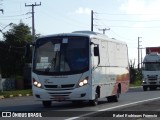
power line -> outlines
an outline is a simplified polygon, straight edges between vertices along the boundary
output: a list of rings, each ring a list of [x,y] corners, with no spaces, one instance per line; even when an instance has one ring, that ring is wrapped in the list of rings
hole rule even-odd
[[[74,26],[72,25],[76,26],[74,25],[81,27],[86,27],[86,26],[90,27],[90,24],[85,24],[81,22],[83,21],[79,21],[75,19],[69,17],[65,15],[63,17],[61,16],[56,16],[61,14],[62,13],[58,13],[54,14],[49,11],[44,10],[44,11],[41,12],[46,15],[51,18],[52,18],[53,21],[53,18],[57,20],[57,22],[59,22],[63,21],[64,24],[64,22],[68,24],[66,25],[69,25]],[[64,18],[65,16],[65,20]]]
[[[159,29],[160,27],[160,26],[146,26],[140,27],[128,26],[114,26],[110,25],[110,27],[125,28],[135,28],[142,29],[146,28],[151,29],[155,28]]]
[[[103,27],[101,26],[106,27],[109,29],[110,29],[110,31],[116,35],[118,37],[123,39],[124,41],[124,39],[132,41],[136,41],[132,39],[129,39],[118,34],[111,29],[109,28],[112,26],[108,26],[100,19],[95,19],[97,20],[95,21],[97,25],[93,25],[99,30],[100,28],[96,27],[99,26]],[[99,21],[103,24],[102,25],[98,25],[98,22],[96,21]],[[97,14],[98,14],[98,13],[97,12]],[[98,16],[97,15],[97,17],[98,17]]]
[[[133,28],[142,29],[146,28],[150,29],[154,28],[157,29],[155,28],[159,29],[160,27],[160,26],[145,26],[141,27],[127,26],[120,26],[116,25],[118,26],[114,25],[110,25],[106,27],[110,27],[121,28]],[[107,25],[97,25],[100,26],[105,26]]]
[[[19,14],[17,15],[5,16],[0,16],[5,18],[6,17],[15,17],[24,16],[28,14]]]
[[[103,20],[107,21],[118,22],[116,21],[125,22],[160,22],[160,20],[120,20],[116,19],[116,20],[107,19],[103,19]]]
[[[136,14],[124,14],[114,13],[110,14],[112,13],[104,13],[106,12],[102,13],[99,12],[98,14],[113,15],[123,15],[121,16],[126,15],[127,16],[128,15],[129,16],[140,15],[140,16],[143,15],[149,16],[154,15],[160,15],[160,14],[153,14],[155,13],[151,14],[146,14],[142,13]]]
[[[136,27],[132,26],[123,26],[119,25],[121,26],[117,25],[110,25],[106,26],[104,23],[101,25],[96,25],[99,26],[105,26],[109,28],[113,27],[111,28],[115,27],[120,28],[134,28],[141,29],[145,28],[152,29],[154,28],[157,29],[155,28],[159,29],[160,27],[160,26],[148,26],[138,27],[134,26]],[[121,21],[127,22],[125,21],[132,22],[156,22],[154,21],[159,22],[160,22],[160,20],[156,20],[144,21],[140,21],[136,20],[138,21],[126,20],[111,20],[101,19],[97,19],[98,21],[103,21],[101,20],[105,21],[103,20],[108,21],[112,21],[113,22],[118,21],[123,22]],[[101,13],[96,13],[99,14]],[[102,23],[103,22],[101,22],[101,23]]]

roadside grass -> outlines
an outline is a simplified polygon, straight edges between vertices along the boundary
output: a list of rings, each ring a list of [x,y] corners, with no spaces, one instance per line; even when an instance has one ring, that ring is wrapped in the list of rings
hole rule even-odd
[[[130,83],[130,87],[134,87],[141,86],[142,83],[141,80],[135,80],[131,85]]]
[[[11,94],[12,95],[14,96],[12,97],[16,97],[20,95],[24,96],[28,95],[26,94],[32,95],[32,90],[31,89],[28,89],[24,90],[20,90],[6,91],[2,91],[4,92],[0,91],[0,96],[4,96],[4,98],[9,98]]]

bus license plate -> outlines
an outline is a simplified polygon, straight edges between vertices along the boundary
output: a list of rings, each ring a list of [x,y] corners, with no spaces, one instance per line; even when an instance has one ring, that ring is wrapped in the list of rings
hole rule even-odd
[[[55,96],[55,100],[60,101],[61,101],[65,100],[64,96]]]

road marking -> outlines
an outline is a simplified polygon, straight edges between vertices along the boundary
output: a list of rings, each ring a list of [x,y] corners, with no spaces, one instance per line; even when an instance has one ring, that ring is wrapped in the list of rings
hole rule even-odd
[[[160,99],[160,97],[156,97],[158,98],[155,98],[144,100],[131,103],[121,105],[117,106],[104,109],[99,110],[94,112],[86,113],[88,114],[83,114],[79,116],[73,117],[66,119],[64,120],[73,120],[83,117],[94,114],[100,112],[106,111],[114,109],[123,107],[132,105],[146,102],[153,101],[159,99]]]

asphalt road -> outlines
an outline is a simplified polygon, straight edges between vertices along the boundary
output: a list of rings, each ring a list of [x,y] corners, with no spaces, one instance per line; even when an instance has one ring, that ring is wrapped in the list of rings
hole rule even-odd
[[[160,90],[150,91],[145,91],[144,92],[142,88],[132,88],[126,93],[121,95],[119,101],[120,102],[111,103],[107,102],[107,99],[101,99],[99,100],[99,104],[96,106],[89,106],[87,101],[82,104],[74,104],[70,102],[53,102],[51,108],[43,108],[41,102],[34,101],[33,97],[32,96],[28,97],[21,97],[5,99],[1,99],[0,102],[0,112],[10,111],[28,113],[33,112],[38,113],[38,112],[42,113],[42,117],[47,116],[49,117],[46,119],[51,119],[53,120],[53,116],[55,120],[61,119],[66,119],[70,120],[77,119],[92,119],[97,119],[97,117],[102,119],[108,119],[106,118],[107,116],[109,120],[116,119],[112,117],[115,112],[118,117],[118,119],[128,119],[128,118],[124,118],[123,115],[126,111],[130,111],[130,113],[125,113],[128,114],[132,114],[137,113],[134,111],[138,111],[138,114],[142,114],[139,111],[145,112],[143,111],[160,111],[159,105],[160,103]],[[134,118],[129,118],[134,120],[140,120],[145,118],[136,118],[132,117]],[[118,114],[122,114],[122,118],[118,116]],[[144,119],[148,119],[150,118],[146,118]],[[0,120],[2,119],[1,117]]]

